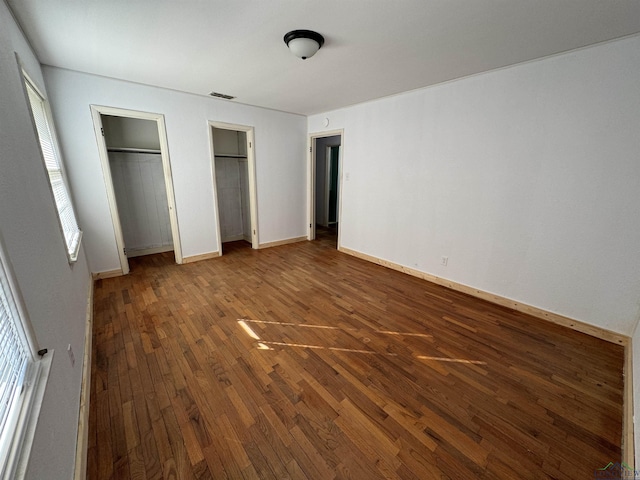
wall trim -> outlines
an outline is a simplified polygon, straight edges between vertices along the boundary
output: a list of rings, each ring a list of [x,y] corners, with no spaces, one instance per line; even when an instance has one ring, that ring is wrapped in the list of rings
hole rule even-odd
[[[488,292],[408,267],[386,260],[340,246],[338,251],[369,261],[431,282],[490,302],[502,306],[507,307],[556,324],[570,328],[576,331],[590,335],[597,338],[627,347],[630,343],[630,337],[568,317],[492,293]]]
[[[343,181],[342,172],[344,145],[344,128],[339,129],[308,133],[308,144],[309,156],[307,178],[308,183],[307,188],[307,199],[309,231],[305,239],[313,241],[316,237],[316,226],[318,219],[316,219],[316,152],[317,148],[316,143],[318,139],[335,136],[340,136],[340,150],[338,164],[338,209],[337,214],[338,220],[342,220],[342,193]],[[341,246],[341,229],[338,229],[338,235],[337,244]]]
[[[218,251],[222,253],[222,242],[219,211],[220,209],[217,192],[217,185],[215,171],[215,148],[213,138],[213,128],[244,132],[246,133],[246,145],[248,168],[249,201],[250,213],[250,222],[251,232],[250,232],[252,248],[256,249],[260,248],[259,239],[258,212],[257,181],[255,153],[255,131],[253,126],[242,125],[208,120],[208,129],[210,140],[211,170],[213,185],[213,190],[216,213],[216,224],[218,243]]]
[[[86,478],[89,429],[89,414],[90,410],[89,406],[91,385],[92,341],[93,325],[93,316],[94,282],[91,280],[89,287],[86,315],[85,342],[83,359],[82,382],[80,400],[78,428],[76,450],[76,454],[74,476],[74,480],[85,480]]]
[[[246,240],[246,239],[245,235],[241,233],[241,234],[230,236],[225,238],[222,242],[223,244],[229,242],[239,241],[242,240]],[[249,240],[249,243],[251,243],[251,240]]]
[[[121,269],[114,269],[116,270],[111,270],[99,272],[92,272],[92,279],[94,280],[110,278],[121,276],[123,276],[123,273]]]
[[[216,258],[220,256],[220,252],[218,251],[213,251],[215,252],[211,252],[192,256],[184,257],[183,258],[183,263],[190,263],[209,259]]]
[[[129,274],[129,265],[125,250],[125,244],[120,217],[117,207],[116,197],[105,137],[103,133],[102,115],[106,115],[147,120],[156,122],[160,144],[160,154],[162,159],[164,180],[166,191],[175,260],[177,264],[183,263],[180,237],[171,167],[164,115],[120,108],[96,105],[90,105],[90,109],[103,177],[102,179],[105,187],[112,221],[119,260],[123,274]]]
[[[621,445],[622,453],[622,461],[635,471],[634,411],[633,384],[633,354],[632,341],[630,338],[628,343],[625,347],[624,368],[623,375],[624,382],[623,399],[623,410],[622,441]]]
[[[261,249],[274,247],[288,244],[295,243],[308,240],[308,238],[305,234],[305,236],[297,237],[276,241],[264,243],[260,244],[258,248]]]
[[[175,250],[174,249],[173,245],[166,245],[162,246],[149,248],[137,249],[132,249],[127,252],[127,257],[130,258],[147,255],[167,252]]]

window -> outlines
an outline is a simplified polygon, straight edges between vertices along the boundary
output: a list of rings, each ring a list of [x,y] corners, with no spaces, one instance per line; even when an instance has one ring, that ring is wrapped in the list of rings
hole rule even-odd
[[[20,478],[25,466],[34,432],[38,406],[43,390],[41,379],[46,378],[50,364],[50,357],[47,362],[48,365],[43,368],[43,362],[36,358],[35,349],[26,328],[26,317],[15,294],[16,290],[5,268],[6,263],[2,248],[0,248],[0,478]]]
[[[82,233],[78,226],[69,191],[65,180],[52,126],[48,114],[46,101],[25,74],[25,82],[35,125],[39,139],[42,153],[44,160],[57,210],[62,232],[65,240],[69,262],[76,262]]]

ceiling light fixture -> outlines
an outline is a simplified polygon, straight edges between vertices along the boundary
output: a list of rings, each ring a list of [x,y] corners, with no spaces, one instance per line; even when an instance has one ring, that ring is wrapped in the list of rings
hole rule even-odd
[[[318,33],[310,30],[294,30],[287,33],[284,37],[284,41],[293,54],[304,60],[311,57],[321,48],[324,43],[324,37]]]

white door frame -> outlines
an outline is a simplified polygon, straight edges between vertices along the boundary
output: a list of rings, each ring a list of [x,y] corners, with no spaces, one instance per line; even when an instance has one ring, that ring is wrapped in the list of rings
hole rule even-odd
[[[125,275],[129,273],[129,265],[125,250],[125,245],[115,194],[104,133],[101,115],[106,115],[155,121],[157,123],[167,198],[175,259],[177,264],[182,264],[183,260],[176,209],[170,161],[168,151],[168,145],[164,115],[105,106],[91,105],[91,112],[101,163],[104,181],[111,214],[117,248],[121,266],[122,274]]]
[[[316,237],[316,185],[316,163],[315,158],[316,156],[316,139],[340,135],[340,146],[338,164],[338,210],[338,220],[342,219],[342,189],[343,183],[342,179],[344,142],[344,129],[339,129],[321,132],[310,133],[308,137],[309,162],[308,181],[308,219],[309,227],[307,239],[313,241]],[[338,228],[338,249],[340,249],[341,243],[341,228]]]
[[[326,224],[329,225],[330,223],[329,219],[330,201],[330,185],[332,172],[331,165],[331,149],[337,147],[339,155],[338,158],[338,172],[340,172],[340,168],[341,144],[337,144],[335,145],[326,145],[326,151],[325,160],[326,164],[325,199],[325,206]],[[333,223],[339,223],[339,208],[338,197],[336,200],[336,222]]]
[[[215,151],[213,135],[213,128],[245,132],[246,134],[246,145],[248,168],[248,176],[250,207],[250,218],[252,246],[253,249],[259,249],[259,239],[257,201],[257,190],[255,166],[255,140],[254,127],[250,126],[213,121],[208,121],[208,128],[210,140],[211,172],[212,171],[213,190],[216,213],[216,228],[219,254],[223,255],[217,189],[217,185],[215,169]]]

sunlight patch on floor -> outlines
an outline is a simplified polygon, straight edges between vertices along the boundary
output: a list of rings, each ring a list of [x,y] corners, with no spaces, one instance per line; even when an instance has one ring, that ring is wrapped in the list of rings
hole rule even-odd
[[[352,331],[361,331],[354,328],[345,328],[327,325],[304,324],[287,322],[281,322],[260,320],[240,319],[239,322],[250,323],[254,323],[274,325],[285,326],[290,326],[306,328],[327,329],[333,330]],[[402,332],[383,330],[372,330],[373,333],[402,336],[411,336],[428,338],[432,338],[433,336],[429,334],[406,332]]]
[[[483,361],[475,360],[469,360],[453,358],[443,357],[436,357],[430,356],[418,355],[414,357],[421,360],[434,361],[445,362],[456,363],[460,363],[480,365],[486,365],[487,363]]]
[[[263,340],[251,327],[248,323],[285,326],[326,329],[336,330],[361,331],[356,329],[324,325],[299,324],[288,322],[281,322],[257,320],[245,319],[238,319],[237,322],[244,332],[250,337],[257,341],[257,348],[260,350],[274,350],[270,345],[278,346],[317,349],[373,355],[398,356],[398,353],[382,352],[367,350],[327,346]],[[422,355],[411,355],[417,359],[427,361],[481,365],[487,365],[485,361]],[[432,338],[432,335],[418,333],[386,331],[380,330],[374,330],[371,332],[376,333],[391,335],[426,337]],[[370,339],[363,337],[363,342],[368,343]]]

